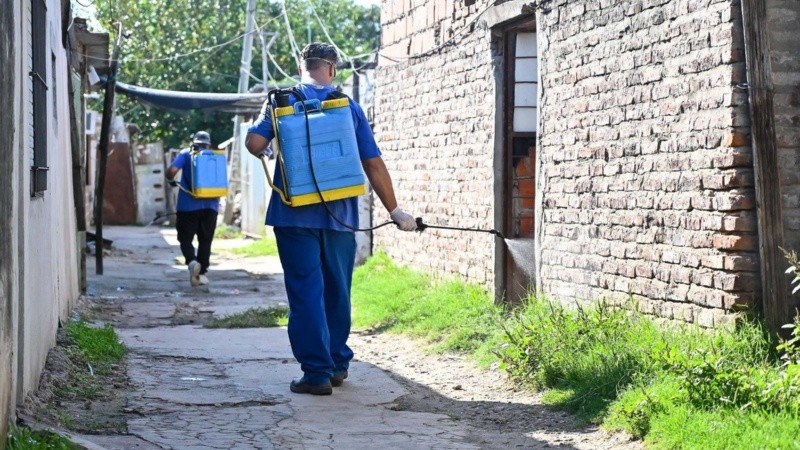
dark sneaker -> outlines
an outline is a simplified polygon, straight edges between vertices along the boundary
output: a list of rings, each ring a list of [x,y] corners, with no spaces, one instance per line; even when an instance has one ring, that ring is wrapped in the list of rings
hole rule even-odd
[[[330,381],[332,386],[334,387],[338,387],[342,386],[343,382],[347,377],[348,379],[348,371],[347,370],[340,372],[336,373],[331,377]]]
[[[312,384],[307,381],[305,377],[301,377],[293,380],[290,384],[290,391],[296,393],[309,393],[313,395],[332,395],[332,384],[330,381],[326,381],[320,384]]]

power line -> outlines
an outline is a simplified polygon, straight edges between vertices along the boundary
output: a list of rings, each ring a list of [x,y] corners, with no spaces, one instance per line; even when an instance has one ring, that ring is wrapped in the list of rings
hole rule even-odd
[[[190,51],[185,53],[173,55],[168,57],[144,58],[121,58],[118,62],[156,62],[171,61],[203,52],[214,50],[234,43],[241,38],[256,32],[256,30],[249,33],[245,32],[240,34],[224,42],[217,44]],[[110,61],[110,60],[90,55],[80,54],[80,56],[90,59],[104,61]],[[273,20],[277,19],[277,17],[268,19],[267,24]]]
[[[285,0],[281,3],[282,7],[282,15],[284,19],[285,26],[286,26],[290,44],[296,64],[299,66],[299,56],[301,51],[295,40],[291,26],[289,20],[288,14],[286,8]]]
[[[269,58],[280,74],[287,78],[293,80],[291,81],[300,82],[295,77],[289,74],[281,68],[275,59],[271,52],[267,52]]]
[[[267,49],[267,55],[269,59],[273,64],[279,73],[285,77],[293,81],[298,82],[298,81],[294,76],[290,75],[285,71],[281,67],[275,59],[271,52]],[[256,29],[260,32],[262,28],[268,24],[260,25],[256,22]],[[285,9],[281,14],[285,16]],[[290,38],[290,46],[291,44],[291,36]],[[295,55],[296,62],[297,60]]]

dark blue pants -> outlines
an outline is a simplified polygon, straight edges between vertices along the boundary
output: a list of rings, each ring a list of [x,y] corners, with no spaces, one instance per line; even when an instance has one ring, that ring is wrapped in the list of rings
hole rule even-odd
[[[278,250],[283,269],[290,310],[288,324],[288,333],[293,353],[309,383],[316,384],[324,382],[334,374],[346,370],[354,354],[347,345],[351,324],[350,294],[356,246],[354,233],[329,230],[289,227],[275,227],[275,232]]]

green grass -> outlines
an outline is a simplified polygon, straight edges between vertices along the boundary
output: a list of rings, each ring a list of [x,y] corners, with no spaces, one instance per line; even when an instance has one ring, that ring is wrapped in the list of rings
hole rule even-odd
[[[453,280],[436,280],[426,274],[393,264],[385,254],[378,253],[355,271],[352,292],[354,328],[403,333],[425,339],[434,351],[456,351],[470,355],[484,365],[496,361],[515,381],[544,392],[544,403],[575,413],[579,421],[597,423],[610,430],[622,429],[645,441],[650,449],[800,449],[800,356],[800,334],[780,345],[759,320],[742,318],[733,329],[706,330],[691,324],[662,324],[636,311],[635,304],[613,306],[600,301],[590,306],[568,308],[544,298],[531,297],[510,315],[494,304],[485,290]]]
[[[92,327],[81,321],[75,321],[67,324],[66,330],[69,343],[68,351],[76,362],[82,362],[92,365],[96,371],[103,371],[108,369],[111,365],[116,364],[123,360],[127,352],[113,327],[107,324],[102,327]]]
[[[488,293],[483,289],[456,281],[437,281],[424,274],[394,265],[384,253],[377,253],[354,272],[352,292],[353,326],[357,329],[376,329],[402,333],[421,338],[432,344],[435,351],[448,351],[473,354],[484,364],[492,359],[489,350],[499,334],[503,313],[502,308],[496,306]]]
[[[800,350],[791,342],[778,347],[759,321],[743,320],[732,330],[705,330],[691,325],[657,326],[651,319],[635,312],[601,304],[583,309],[569,310],[544,300],[531,299],[525,309],[509,323],[503,350],[499,353],[503,366],[513,378],[545,392],[544,402],[575,413],[583,421],[601,423],[608,429],[622,429],[644,440],[653,448],[743,449],[756,448],[800,448],[791,446],[800,438],[800,369],[797,363]]]
[[[76,450],[82,448],[66,438],[54,433],[45,431],[33,431],[26,427],[22,427],[12,424],[7,437],[5,446],[6,450]]]
[[[800,429],[796,416],[782,413],[776,414],[767,414],[735,410],[704,411],[682,405],[668,410],[653,421],[651,431],[645,438],[645,442],[651,448],[676,449],[720,450],[749,449],[755,450],[766,449],[800,449]]]
[[[248,328],[267,327],[286,326],[288,322],[288,309],[284,307],[275,307],[271,308],[252,308],[240,313],[212,320],[203,325],[207,328]]]
[[[596,307],[568,310],[555,303],[542,299],[531,298],[528,303],[508,324],[504,338],[505,344],[499,353],[503,366],[514,379],[538,389],[551,389],[544,401],[574,413],[585,422],[598,422],[617,395],[618,387],[628,385],[636,374],[647,372],[652,364],[649,359],[650,349],[663,345],[663,337],[652,322],[639,315],[630,315],[625,310],[601,304]]]
[[[96,399],[104,392],[104,376],[110,375],[115,366],[123,362],[127,350],[120,341],[113,327],[107,324],[102,327],[92,327],[83,321],[71,321],[66,326],[66,333],[67,343],[65,351],[73,365],[64,379],[54,382],[53,388],[54,392],[58,397],[66,399]]]
[[[230,252],[234,254],[241,255],[247,257],[272,256],[278,256],[277,245],[275,239],[270,237],[266,237],[261,239],[253,241],[253,242],[245,246],[231,249]]]
[[[237,239],[243,237],[240,228],[232,226],[224,225],[219,225],[215,230],[214,239]]]

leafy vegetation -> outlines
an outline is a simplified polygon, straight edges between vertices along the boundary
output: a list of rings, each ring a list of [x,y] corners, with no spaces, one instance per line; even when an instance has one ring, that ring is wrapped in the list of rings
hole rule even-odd
[[[120,0],[96,3],[99,21],[104,24],[121,23],[128,36],[122,43],[119,81],[152,88],[184,91],[230,93],[237,92],[243,41],[240,37],[244,32],[246,2],[231,2],[224,0]],[[356,56],[376,49],[379,30],[379,7],[367,8],[354,4],[353,0],[294,0],[283,2],[272,1],[257,9],[255,19],[257,27],[278,34],[270,50],[275,61],[269,61],[270,78],[281,81],[285,78],[278,68],[292,76],[297,74],[292,42],[301,48],[307,43],[309,30],[313,41],[329,41],[314,13],[319,17],[334,43],[349,55]],[[214,145],[232,136],[231,116],[223,113],[192,112],[187,117],[161,110],[146,110],[127,97],[119,96],[119,110],[123,117],[141,128],[143,139],[164,141],[165,148],[186,146],[192,133],[200,129],[210,131]],[[261,78],[262,59],[258,34],[254,38],[253,59],[251,69],[254,78]],[[287,17],[292,31],[290,35],[285,24]],[[259,82],[250,78],[251,85]]]
[[[591,307],[569,310],[548,301],[532,299],[523,312],[510,321],[506,333],[507,343],[499,354],[504,368],[517,380],[539,389],[548,389],[544,401],[576,413],[582,420],[604,424],[608,428],[623,429],[659,448],[784,448],[800,434],[800,372],[797,365],[798,355],[797,337],[776,345],[761,322],[743,319],[733,330],[704,330],[691,325],[657,326],[652,320],[633,311],[609,307],[601,303]]]
[[[29,428],[12,424],[7,437],[5,447],[8,450],[77,450],[82,448],[64,437],[54,433],[45,431],[34,431]]]
[[[282,307],[275,307],[271,308],[251,308],[241,313],[211,320],[203,325],[206,328],[248,328],[267,327],[286,326],[288,322],[288,308]]]

